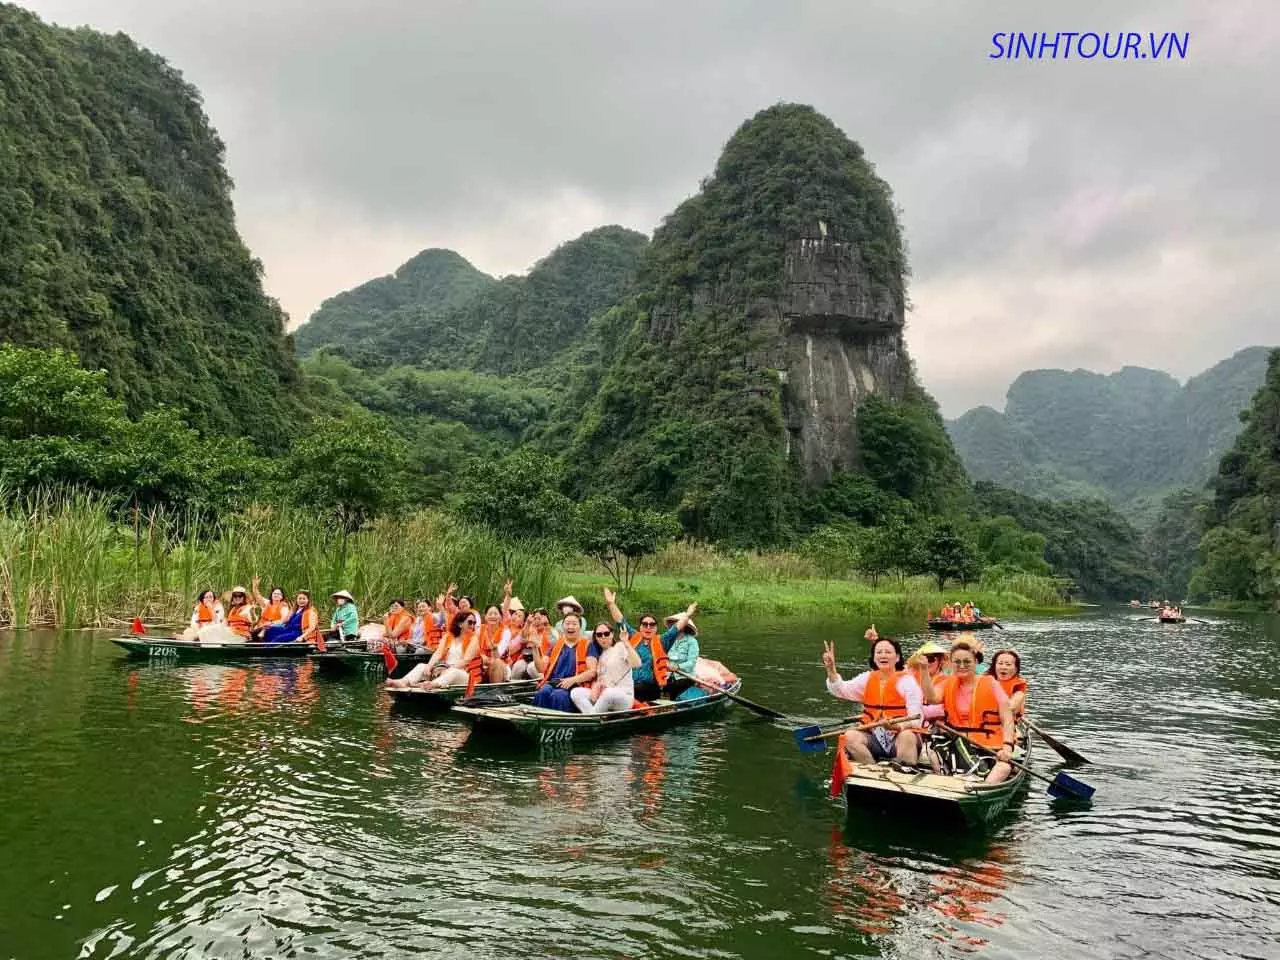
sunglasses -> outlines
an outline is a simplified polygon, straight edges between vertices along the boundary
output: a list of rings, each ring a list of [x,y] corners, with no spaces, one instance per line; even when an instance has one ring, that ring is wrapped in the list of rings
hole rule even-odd
[[[594,637],[599,638],[605,637],[612,636],[612,630],[607,630],[605,631],[599,631],[595,632]]]
[[[656,621],[649,620],[647,621],[641,621],[640,626],[641,628],[650,627],[656,627],[657,625]]]

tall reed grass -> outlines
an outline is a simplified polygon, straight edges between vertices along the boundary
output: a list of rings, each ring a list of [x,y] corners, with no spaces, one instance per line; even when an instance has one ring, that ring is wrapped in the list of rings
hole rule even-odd
[[[295,508],[259,506],[207,528],[193,515],[160,511],[120,517],[110,500],[92,495],[44,492],[11,501],[0,510],[0,625],[77,627],[119,624],[138,616],[149,622],[176,623],[187,619],[197,593],[210,587],[220,594],[234,585],[248,585],[254,575],[261,576],[263,593],[278,585],[288,593],[307,588],[322,609],[328,609],[327,597],[338,588],[350,591],[367,619],[378,616],[395,597],[435,596],[451,581],[483,602],[501,597],[505,557],[524,606],[547,605],[562,595],[556,555],[549,550],[504,543],[485,530],[465,525],[443,514],[424,512],[402,520],[384,520],[346,538],[329,532],[313,515]]]

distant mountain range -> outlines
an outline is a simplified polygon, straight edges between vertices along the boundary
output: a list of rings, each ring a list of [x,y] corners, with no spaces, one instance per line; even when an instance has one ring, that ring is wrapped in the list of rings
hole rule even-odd
[[[1203,487],[1243,427],[1239,417],[1265,378],[1269,348],[1258,346],[1242,350],[1182,384],[1166,372],[1130,366],[1108,376],[1080,369],[1024,371],[1009,387],[1004,413],[987,406],[978,407],[947,423],[947,429],[971,476],[1035,496],[1059,499],[1100,496],[1122,507],[1145,507],[1174,489]]]

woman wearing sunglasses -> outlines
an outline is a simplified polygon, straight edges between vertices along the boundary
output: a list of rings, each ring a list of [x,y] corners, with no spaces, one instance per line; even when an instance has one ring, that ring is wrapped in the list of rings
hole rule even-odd
[[[967,640],[958,640],[952,646],[950,653],[952,672],[941,684],[942,712],[949,727],[996,754],[997,762],[985,779],[987,783],[998,783],[1008,778],[1013,770],[1009,762],[1016,742],[1014,717],[1008,696],[992,675],[975,673],[977,658],[973,645]]]
[[[589,686],[578,686],[569,691],[571,700],[582,714],[617,712],[631,709],[635,700],[634,694],[633,669],[641,664],[640,658],[624,633],[615,639],[613,627],[606,623],[599,623],[593,633],[593,640],[601,651],[597,661],[597,679]]]
[[[634,699],[644,702],[650,702],[662,697],[662,689],[670,680],[667,651],[657,630],[658,622],[653,614],[646,612],[641,615],[638,632],[625,617],[616,602],[616,593],[605,587],[603,594],[609,614],[614,619],[614,629],[628,640],[628,646],[633,648],[640,662],[632,671],[634,690]]]

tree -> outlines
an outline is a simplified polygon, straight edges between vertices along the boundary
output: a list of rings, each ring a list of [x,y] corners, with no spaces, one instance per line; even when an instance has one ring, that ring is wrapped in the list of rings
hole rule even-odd
[[[365,412],[352,412],[341,418],[322,417],[313,422],[312,429],[294,442],[285,461],[283,481],[296,503],[319,510],[344,536],[359,529],[369,520],[403,506],[408,478],[408,452],[404,442],[381,417]]]
[[[964,584],[981,576],[982,562],[975,544],[953,520],[934,516],[924,528],[919,559],[919,572],[931,575],[935,579],[939,592],[943,591],[948,580],[956,579]]]
[[[843,577],[858,565],[863,530],[852,523],[823,525],[809,535],[800,546],[800,554],[812,562],[827,579]]]
[[[572,513],[572,503],[559,491],[564,469],[552,458],[528,448],[522,448],[495,462],[479,458],[467,466],[461,478],[461,491],[456,507],[460,517],[490,528],[504,545],[504,573],[509,573],[509,552],[506,545],[528,540],[549,539],[564,534]]]
[[[612,577],[619,589],[630,589],[644,559],[678,536],[681,531],[680,524],[673,516],[645,509],[629,509],[612,496],[592,497],[579,504],[575,512],[573,528],[579,548],[583,553],[599,562]]]
[[[1043,535],[1026,530],[1020,526],[1014,518],[1005,515],[984,520],[978,528],[976,545],[986,565],[995,565],[1041,576],[1050,574],[1050,568],[1044,557],[1047,540]]]
[[[1265,537],[1253,535],[1232,526],[1220,526],[1208,531],[1199,543],[1202,562],[1196,569],[1191,579],[1190,590],[1194,595],[1220,599],[1247,601],[1264,599],[1267,592],[1266,576],[1269,556]]]

